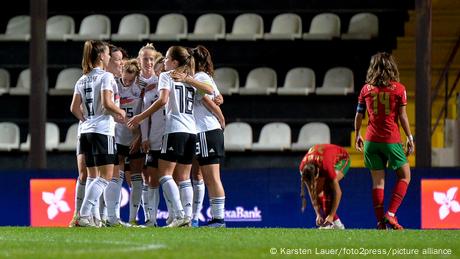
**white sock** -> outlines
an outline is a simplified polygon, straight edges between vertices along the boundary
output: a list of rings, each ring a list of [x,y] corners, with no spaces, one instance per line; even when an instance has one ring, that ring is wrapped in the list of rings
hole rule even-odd
[[[116,211],[115,209],[117,219],[120,219],[120,213],[121,195],[122,186],[124,179],[124,172],[120,170],[119,173],[118,190],[119,195],[118,199],[118,203],[116,205]]]
[[[192,216],[192,212],[193,194],[193,189],[192,184],[190,179],[189,179],[179,183],[179,188],[182,206],[183,206],[185,215],[189,218],[193,217]]]
[[[159,187],[153,188],[155,187],[149,187],[148,194],[148,200],[149,202],[147,207],[148,207],[150,218],[151,221],[156,223],[157,219],[157,214],[159,203],[160,198],[159,193]]]
[[[185,214],[184,215],[184,210],[181,203],[180,197],[179,190],[175,182],[171,176],[164,176],[159,179],[159,180],[162,187],[166,196],[165,198],[170,200],[173,210],[174,210],[175,218],[184,218]]]
[[[143,183],[142,190],[142,204],[144,215],[144,221],[146,221],[150,219],[150,212],[148,208],[149,199],[148,194],[149,188],[147,184],[145,183]]]
[[[193,215],[192,219],[194,220],[198,220],[201,210],[202,210],[205,193],[205,187],[203,179],[198,181],[193,181],[193,198],[192,215]]]
[[[139,207],[140,203],[141,203],[142,189],[142,178],[140,174],[133,174],[131,178],[131,185],[132,183],[130,198],[130,206],[129,217],[129,221],[133,221],[136,220]]]
[[[224,219],[225,199],[225,197],[216,197],[210,199],[211,208],[211,212],[212,218],[220,219]]]
[[[80,182],[80,180],[77,180],[76,185],[75,205],[75,214],[78,214],[79,210],[80,211],[82,203],[84,199],[85,194],[86,182]]]
[[[107,187],[108,183],[104,178],[98,177],[88,186],[86,191],[85,193],[85,197],[82,204],[81,208],[80,213],[81,216],[86,217],[91,216],[91,209],[94,207],[98,207],[97,204],[98,199],[101,195],[106,187]]]
[[[99,196],[99,211],[100,217],[102,220],[106,220],[107,218],[107,209],[105,201],[103,194],[102,194],[100,198]],[[110,184],[110,181],[109,182]]]
[[[91,209],[91,216],[96,218],[99,219],[100,219],[99,208],[99,196],[97,199],[96,205],[92,206]],[[93,182],[98,178],[92,178],[88,177],[87,179],[87,183],[85,189],[85,198],[87,193],[92,182]]]
[[[109,183],[107,187],[104,192],[104,198],[106,206],[107,212],[107,219],[110,223],[114,223],[118,220],[116,213],[117,204],[119,203],[119,193],[118,182],[122,180],[121,179],[113,178]]]
[[[163,188],[162,189],[163,195],[167,208],[168,213],[168,217],[173,218],[175,217],[175,214],[172,204]]]

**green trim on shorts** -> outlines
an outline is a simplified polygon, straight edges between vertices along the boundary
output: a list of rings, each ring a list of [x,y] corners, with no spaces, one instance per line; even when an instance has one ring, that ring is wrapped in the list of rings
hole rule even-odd
[[[337,162],[334,166],[335,170],[338,171],[342,172],[344,176],[345,177],[350,167],[351,163],[349,157],[348,159],[344,159]]]
[[[375,142],[365,141],[364,144],[364,163],[367,168],[371,170],[383,170],[387,167],[392,170],[396,170],[400,168],[405,164],[408,163],[407,157],[405,155],[404,150],[401,143],[379,143]]]

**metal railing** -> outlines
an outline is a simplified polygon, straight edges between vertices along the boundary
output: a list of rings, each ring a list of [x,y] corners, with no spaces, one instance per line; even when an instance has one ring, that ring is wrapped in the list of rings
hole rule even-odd
[[[433,135],[439,124],[442,118],[446,119],[448,114],[448,104],[449,100],[454,92],[460,80],[460,72],[459,70],[453,84],[449,87],[448,77],[449,71],[456,56],[460,45],[460,35],[459,35],[446,63],[440,76],[436,83],[432,96],[431,101],[431,110],[433,111],[434,102],[439,95],[440,89],[443,82],[445,82],[444,101],[443,105],[436,118],[436,121],[431,130],[431,135]]]

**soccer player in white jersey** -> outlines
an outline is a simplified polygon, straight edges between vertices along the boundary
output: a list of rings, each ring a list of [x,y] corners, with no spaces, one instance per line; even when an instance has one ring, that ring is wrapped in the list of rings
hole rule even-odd
[[[135,172],[128,171],[127,174],[130,179],[130,186],[131,188],[129,206],[129,222],[133,225],[139,225],[137,218],[139,207],[143,204],[144,219],[150,218],[147,207],[148,201],[148,193],[149,189],[148,185],[149,179],[145,172],[144,168],[141,170],[135,170]],[[136,83],[142,90],[142,96],[145,91],[157,85],[158,80],[158,76],[155,75],[153,68],[155,59],[161,54],[157,52],[152,43],[148,43],[140,48],[137,59],[140,65],[141,70],[140,73],[136,79]],[[129,168],[129,159],[127,159],[128,166]],[[144,162],[142,158],[142,166]]]
[[[148,196],[146,200],[144,198],[144,206],[148,211],[145,225],[151,227],[157,227],[157,213],[160,199],[159,192],[159,182],[158,161],[160,154],[162,139],[165,129],[165,110],[163,106],[159,110],[151,114],[150,118],[146,119],[141,123],[142,141],[142,148],[147,154],[144,171],[145,179],[148,179]],[[145,92],[143,100],[143,110],[145,110],[159,98],[157,83],[145,88]],[[164,58],[161,56],[155,60],[154,67],[155,75],[159,76],[161,72],[164,72]]]
[[[91,210],[96,204],[98,198],[104,191],[112,177],[115,159],[114,130],[114,118],[118,121],[125,121],[125,112],[118,107],[115,103],[115,96],[113,85],[115,80],[112,74],[104,70],[107,66],[110,59],[108,44],[102,41],[93,40],[85,42],[82,62],[83,76],[77,81],[71,105],[71,111],[78,120],[82,121],[80,133],[80,149],[85,155],[85,159],[87,167],[96,167],[100,176],[95,179],[86,189],[85,195],[76,224],[78,226],[96,226],[91,215]],[[80,108],[83,103],[83,110]]]
[[[225,197],[225,192],[220,177],[220,162],[224,155],[224,139],[223,130],[225,126],[225,119],[219,106],[214,103],[213,99],[220,94],[216,85],[212,77],[214,73],[214,68],[210,52],[201,44],[191,50],[195,62],[195,72],[194,79],[196,80],[193,86],[197,86],[197,82],[213,86],[214,94],[208,95],[198,93],[195,97],[195,104],[194,113],[197,130],[197,143],[196,158],[200,168],[194,168],[194,197],[194,213],[192,221],[192,226],[198,226],[198,217],[202,207],[202,202],[204,195],[204,189],[203,182],[199,180],[203,178],[208,190],[212,218],[207,224],[208,227],[225,227],[224,217]],[[171,76],[181,82],[185,75],[179,73],[175,73]]]
[[[120,98],[120,108],[126,112],[126,117],[129,118],[140,112],[142,102],[141,97],[141,89],[135,82],[136,77],[140,74],[140,68],[136,59],[132,59],[124,62],[122,72],[122,77],[117,80],[117,85]],[[131,159],[130,170],[134,172],[139,172],[142,167],[143,161],[142,159],[143,155],[140,151],[140,133],[139,129],[132,130],[126,127],[126,124],[117,122],[115,126],[115,141],[117,146],[118,160],[120,168],[123,172],[125,169],[124,164],[125,158]],[[108,217],[106,224],[108,226],[119,226],[122,224],[119,220],[116,211],[121,189],[117,182],[118,178],[114,177],[107,188],[105,193]]]
[[[172,203],[175,214],[175,218],[167,227],[176,227],[189,226],[190,224],[193,191],[190,180],[190,172],[192,160],[195,148],[196,132],[195,120],[193,115],[194,101],[196,89],[188,83],[193,80],[193,73],[194,63],[193,58],[184,47],[178,46],[173,46],[168,49],[165,59],[165,70],[169,72],[160,73],[159,83],[158,87],[160,92],[159,98],[148,108],[145,111],[129,120],[127,125],[134,127],[149,116],[167,104],[166,109],[166,122],[158,167],[160,176],[159,181],[167,197]],[[189,74],[183,82],[175,82],[170,75],[172,69]],[[212,86],[207,85],[197,87],[207,93],[213,93]],[[172,177],[173,173],[177,176],[176,180],[181,187],[181,193],[180,195],[178,187]],[[184,206],[187,211],[184,213]]]

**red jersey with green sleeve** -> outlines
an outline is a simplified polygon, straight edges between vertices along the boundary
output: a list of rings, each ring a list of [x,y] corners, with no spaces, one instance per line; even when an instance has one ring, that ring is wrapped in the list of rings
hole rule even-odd
[[[391,82],[391,86],[381,87],[376,87],[368,84],[364,85],[358,98],[358,102],[361,104],[365,104],[369,118],[369,120],[365,138],[367,141],[383,143],[397,143],[401,142],[398,119],[399,119],[399,110],[401,106],[407,105],[406,91],[404,85],[398,82]]]
[[[317,144],[310,148],[306,155],[304,156],[298,170],[302,171],[306,163],[312,164],[319,168],[319,176],[324,177],[331,180],[335,179],[337,176],[335,168],[336,163],[341,160],[348,159],[349,155],[345,149],[339,146],[332,144]]]

